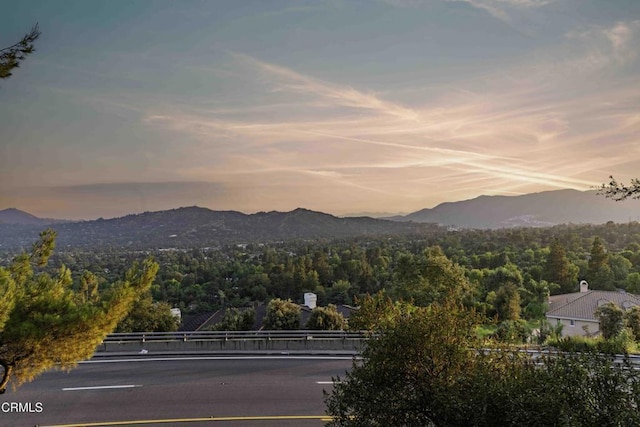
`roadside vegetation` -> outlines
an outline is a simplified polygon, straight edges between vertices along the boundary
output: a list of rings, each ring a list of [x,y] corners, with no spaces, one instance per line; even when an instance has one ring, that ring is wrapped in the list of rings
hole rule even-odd
[[[640,372],[632,368],[627,359],[617,360],[606,352],[551,351],[534,357],[516,347],[497,343],[490,338],[484,338],[476,332],[487,320],[475,310],[465,307],[458,295],[450,295],[425,307],[413,307],[395,303],[382,294],[364,301],[365,315],[355,318],[371,326],[372,334],[361,360],[354,360],[353,367],[344,377],[334,378],[334,387],[330,393],[325,393],[327,412],[333,419],[331,426],[588,426],[634,426],[640,424],[640,414],[637,410],[640,399]],[[378,312],[380,323],[369,323]]]

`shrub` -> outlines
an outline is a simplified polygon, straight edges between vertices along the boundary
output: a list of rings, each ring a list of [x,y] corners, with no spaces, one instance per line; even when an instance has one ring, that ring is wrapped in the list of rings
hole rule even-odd
[[[531,336],[531,329],[524,320],[520,319],[521,320],[509,320],[501,322],[494,333],[492,334],[492,338],[504,343],[521,344],[527,342]]]
[[[399,318],[396,323],[369,341],[361,360],[355,360],[352,368],[343,379],[337,378],[331,393],[325,393],[328,414],[333,417],[331,426],[532,426],[640,426],[640,373],[625,360],[623,364],[613,363],[613,357],[594,353],[560,353],[544,355],[534,360],[526,354],[508,348],[489,351],[472,350],[482,345],[475,331],[479,320],[475,314],[449,302],[419,309],[410,315]],[[588,339],[562,339],[579,343],[591,343]]]
[[[345,329],[346,322],[342,314],[337,311],[337,306],[330,304],[326,307],[317,307],[313,309],[306,326],[307,329],[316,330],[341,330]]]
[[[267,310],[264,320],[264,328],[269,330],[295,330],[300,328],[300,322],[301,316],[300,307],[296,304],[289,300],[273,299],[268,303]]]

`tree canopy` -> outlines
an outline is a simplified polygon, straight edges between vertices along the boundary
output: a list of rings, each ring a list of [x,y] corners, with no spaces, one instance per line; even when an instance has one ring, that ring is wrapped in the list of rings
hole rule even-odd
[[[15,387],[35,378],[39,374],[55,366],[65,369],[71,368],[80,360],[89,358],[106,335],[114,330],[116,326],[128,313],[136,299],[150,288],[159,266],[150,259],[134,264],[125,274],[123,279],[109,285],[100,292],[97,288],[97,283],[90,274],[84,275],[80,285],[74,287],[71,271],[63,264],[53,276],[44,270],[55,246],[55,232],[47,230],[41,233],[39,241],[33,245],[31,253],[23,253],[15,257],[8,267],[0,267],[0,365],[4,369],[0,386],[0,393],[4,393],[10,380]]]
[[[31,31],[27,34],[18,42],[10,46],[0,49],[0,79],[7,79],[12,75],[11,71],[15,68],[19,67],[21,61],[25,59],[27,55],[31,54],[35,49],[33,43],[37,40],[41,33],[40,34],[38,23],[32,27]]]
[[[328,414],[334,418],[328,425],[345,427],[376,426],[484,426],[623,426],[640,425],[640,414],[637,410],[640,400],[640,373],[627,363],[614,363],[610,357],[594,354],[570,354],[560,353],[544,355],[535,360],[516,349],[486,349],[474,329],[482,318],[453,300],[447,299],[442,302],[435,302],[428,307],[418,307],[412,313],[399,317],[369,340],[360,360],[354,360],[352,369],[342,378],[335,378],[332,391],[324,394]]]
[[[346,323],[342,314],[337,311],[337,306],[331,304],[326,307],[315,307],[312,311],[310,316],[306,324],[306,328],[312,330],[341,330],[345,329]]]
[[[300,325],[301,315],[300,307],[290,300],[274,299],[268,302],[266,314],[264,320],[264,328],[270,330],[294,330],[299,329]]]

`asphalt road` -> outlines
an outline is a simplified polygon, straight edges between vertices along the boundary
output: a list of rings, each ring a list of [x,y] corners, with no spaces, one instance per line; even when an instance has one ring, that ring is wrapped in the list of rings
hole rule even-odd
[[[69,373],[57,371],[47,372],[33,382],[0,396],[0,426],[19,426],[86,425],[90,423],[101,423],[96,425],[133,425],[114,422],[149,421],[138,425],[185,426],[254,426],[261,427],[284,426],[323,426],[325,422],[317,418],[325,415],[322,389],[331,390],[331,378],[343,374],[351,367],[351,357],[215,357],[156,358],[149,356],[141,358],[106,360],[95,360],[83,363]],[[287,418],[293,416],[315,416],[315,419]],[[250,417],[277,417],[271,419],[257,420]],[[238,417],[224,422],[221,418]]]

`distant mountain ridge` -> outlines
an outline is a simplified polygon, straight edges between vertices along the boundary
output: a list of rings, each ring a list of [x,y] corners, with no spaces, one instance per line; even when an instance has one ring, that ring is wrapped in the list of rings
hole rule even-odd
[[[247,214],[235,211],[216,211],[199,207],[191,207],[129,215],[119,218],[74,222],[64,222],[42,219],[16,209],[0,210],[0,249],[27,248],[37,239],[38,233],[50,225],[58,232],[58,247],[115,247],[132,249],[213,247],[233,243],[249,243],[298,239],[327,239],[390,235],[423,235],[445,227],[485,229],[496,228],[553,226],[559,224],[603,224],[609,221],[620,223],[640,220],[640,199],[615,202],[598,195],[594,191],[558,190],[517,196],[482,196],[469,200],[442,204],[430,209],[424,209],[407,215],[381,219],[366,217],[340,217],[300,208],[287,212],[272,211]]]
[[[387,217],[388,220],[434,223],[447,226],[488,229],[516,227],[536,227],[570,223],[577,224],[601,224],[611,221],[618,223],[640,220],[640,200],[627,200],[623,202],[616,202],[599,195],[594,191],[581,191],[566,189],[515,196],[482,196],[464,201],[443,203],[431,209],[425,209],[402,216]]]
[[[339,238],[380,235],[425,233],[435,227],[429,224],[406,223],[389,221],[365,217],[344,218],[300,208],[287,212],[261,212],[250,215],[235,211],[214,211],[199,207],[185,207],[170,210],[128,215],[120,218],[54,224],[53,228],[58,232],[57,247],[115,247],[142,250],[152,248],[178,248],[211,247],[232,243],[247,243],[298,239]],[[35,240],[42,228],[39,224],[7,225],[0,224],[0,249],[27,247]]]
[[[0,223],[9,224],[34,225],[44,225],[57,223],[64,222],[69,222],[64,220],[51,219],[47,218],[40,218],[35,216],[31,214],[15,208],[8,208],[0,211]]]

